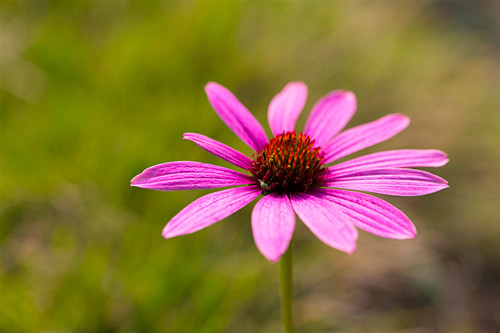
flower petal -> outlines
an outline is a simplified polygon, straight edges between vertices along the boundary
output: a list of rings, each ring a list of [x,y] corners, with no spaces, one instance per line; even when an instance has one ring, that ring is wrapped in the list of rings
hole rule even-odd
[[[339,90],[331,92],[318,101],[313,108],[306,123],[304,132],[316,141],[316,146],[323,146],[333,137],[344,128],[352,117],[356,110],[357,105],[355,96],[352,92]]]
[[[192,141],[205,150],[214,155],[230,163],[246,170],[251,166],[252,160],[240,152],[218,141],[203,135],[195,133],[184,133],[183,139]]]
[[[276,262],[286,251],[292,238],[295,225],[295,214],[289,199],[285,194],[271,193],[258,201],[253,210],[252,215],[252,227],[255,244],[259,250],[266,258],[272,262]]]
[[[330,246],[350,254],[354,252],[356,248],[357,230],[345,219],[345,215],[340,214],[339,208],[327,200],[323,200],[315,196],[303,193],[293,193],[290,197],[293,208],[299,217],[304,223],[321,241]]]
[[[409,167],[437,167],[445,165],[448,161],[447,155],[443,151],[429,149],[425,150],[411,149],[404,149],[402,150],[396,150],[384,151],[366,155],[329,167],[329,170],[336,175],[371,169]]]
[[[267,142],[267,137],[263,128],[259,122],[233,94],[226,88],[214,82],[210,82],[205,86],[205,90],[210,103],[219,116],[240,139],[256,151],[261,150]]]
[[[148,168],[131,180],[131,186],[162,191],[168,191],[217,188],[231,186],[253,184],[256,182],[252,177],[230,169],[210,164],[190,161],[179,161],[177,162],[170,162],[157,165]]]
[[[199,198],[187,206],[171,219],[162,232],[163,237],[168,238],[192,233],[207,227],[223,219],[244,207],[258,196],[263,191],[257,186],[250,186],[246,187],[232,188],[209,194]]]
[[[397,168],[375,169],[356,172],[338,176],[332,173],[327,176],[325,185],[331,187],[372,192],[383,194],[401,196],[418,196],[433,193],[448,187],[447,181],[439,177],[428,172],[420,170]]]
[[[326,164],[345,156],[384,141],[392,137],[407,127],[409,123],[409,118],[400,114],[390,114],[375,121],[349,129],[341,133],[324,147]]]
[[[313,195],[319,195],[328,200],[338,207],[341,212],[349,217],[349,221],[356,226],[368,232],[382,237],[396,239],[408,239],[416,237],[416,229],[414,225],[405,214],[395,207],[383,200],[367,194],[340,190],[322,188],[314,190]]]
[[[270,127],[274,135],[275,136],[284,132],[294,131],[296,122],[303,108],[307,98],[307,86],[302,82],[291,82],[284,87],[282,91],[273,98],[268,109],[268,119]]]

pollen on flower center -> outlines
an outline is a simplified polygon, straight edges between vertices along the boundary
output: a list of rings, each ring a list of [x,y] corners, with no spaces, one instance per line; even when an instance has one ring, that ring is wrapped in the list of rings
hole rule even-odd
[[[253,155],[252,165],[248,170],[258,181],[265,194],[276,192],[283,193],[306,192],[311,188],[322,184],[326,170],[325,162],[323,157],[323,153],[319,147],[314,147],[314,141],[308,135],[301,133],[298,134],[294,131],[280,134],[273,138],[265,145],[264,149]]]

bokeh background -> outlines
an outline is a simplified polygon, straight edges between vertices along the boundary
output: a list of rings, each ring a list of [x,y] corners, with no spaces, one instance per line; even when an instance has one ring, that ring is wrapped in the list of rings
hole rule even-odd
[[[348,256],[321,243],[299,222],[295,236],[295,318],[298,332],[500,332],[500,2],[483,0],[433,1],[193,1],[25,1],[0,0],[0,332],[280,332],[279,265],[269,263],[254,247],[250,225],[251,206],[202,232],[169,240],[161,238],[161,230],[170,217],[206,191],[164,193],[128,187],[130,179],[146,167],[166,161],[195,160],[230,166],[181,138],[184,132],[201,132],[249,154],[249,150],[212,111],[202,89],[209,80],[226,85],[265,124],[268,101],[290,80],[303,80],[309,87],[309,100],[298,124],[302,125],[312,104],[328,91],[341,88],[356,92],[359,109],[348,128],[396,111],[412,117],[411,126],[396,137],[361,153],[397,148],[434,148],[446,151],[452,162],[434,172],[449,180],[451,188],[429,196],[410,198],[383,197],[411,216],[420,234],[412,241],[385,240],[361,231],[356,254]]]

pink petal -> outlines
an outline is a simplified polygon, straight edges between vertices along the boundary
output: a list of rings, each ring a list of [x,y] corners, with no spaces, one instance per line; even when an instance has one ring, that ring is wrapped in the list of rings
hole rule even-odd
[[[285,194],[272,193],[259,200],[252,211],[252,227],[255,243],[260,252],[269,260],[273,262],[277,261],[287,249],[292,238],[295,225],[295,215],[289,199]]]
[[[186,133],[183,135],[183,139],[192,141],[205,150],[214,155],[226,161],[246,170],[251,167],[252,160],[240,152],[220,142],[213,139],[200,134],[192,133]]]
[[[433,193],[448,187],[447,183],[444,179],[425,171],[419,170],[391,168],[393,169],[375,169],[357,172],[338,176],[333,173],[329,174],[325,184],[326,186],[331,187],[372,192],[382,194],[402,196],[418,196]]]
[[[379,236],[387,238],[400,239],[407,239],[416,237],[416,228],[406,215],[398,209],[385,201],[367,194],[340,190],[321,188],[323,189],[316,189],[313,194],[328,200],[338,207],[341,212],[349,217],[349,221],[356,226],[366,231]]]
[[[257,186],[250,186],[246,187],[232,188],[209,194],[199,198],[187,206],[171,219],[164,229],[162,235],[166,238],[170,238],[181,235],[192,233],[207,227],[223,219],[241,209],[257,197],[263,191]]]
[[[299,217],[304,223],[321,241],[330,246],[350,254],[354,252],[356,248],[357,230],[349,222],[341,212],[338,207],[328,201],[308,194],[300,193],[293,193],[290,197],[293,208]]]
[[[131,180],[131,186],[162,191],[169,191],[184,190],[217,188],[231,186],[251,184],[255,184],[255,179],[249,176],[233,170],[211,164],[187,161],[179,161],[165,163],[153,166],[145,170]]]
[[[324,147],[326,164],[345,156],[384,141],[392,137],[407,127],[409,123],[409,118],[400,114],[390,114],[375,121],[349,129],[341,133]]]
[[[329,93],[317,102],[312,110],[305,126],[304,132],[314,139],[315,139],[316,146],[323,146],[333,137],[345,127],[355,112],[357,107],[355,95],[351,92],[347,91],[338,90]]]
[[[337,175],[370,169],[390,168],[401,167],[437,167],[445,165],[448,161],[447,155],[443,151],[428,149],[429,150],[406,149],[404,150],[394,150],[379,152],[363,156],[329,167],[329,169],[333,174]]]
[[[284,132],[294,131],[296,122],[303,108],[307,98],[307,86],[302,82],[291,82],[284,87],[282,91],[273,98],[269,106],[268,113],[268,119],[270,127],[274,135],[275,136]]]
[[[267,142],[267,137],[263,128],[258,121],[228,89],[214,82],[210,82],[205,86],[205,90],[210,103],[219,116],[240,139],[256,151],[262,150]]]

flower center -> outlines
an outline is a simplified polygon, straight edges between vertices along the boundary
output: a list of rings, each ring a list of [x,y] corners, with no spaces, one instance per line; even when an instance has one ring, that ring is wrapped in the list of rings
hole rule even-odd
[[[306,192],[311,188],[322,184],[326,170],[326,166],[324,162],[323,153],[319,147],[314,147],[314,141],[308,135],[301,133],[298,134],[294,131],[280,134],[273,138],[265,145],[264,149],[253,155],[252,165],[248,170],[258,181],[265,194],[276,192],[283,193]]]

